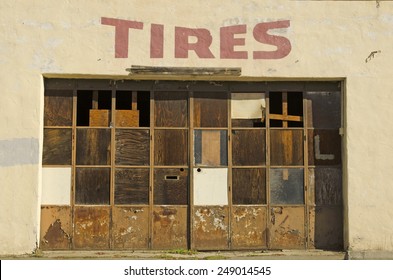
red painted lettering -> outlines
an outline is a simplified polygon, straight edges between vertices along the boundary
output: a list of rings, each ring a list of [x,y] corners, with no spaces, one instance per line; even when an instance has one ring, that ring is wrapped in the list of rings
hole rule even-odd
[[[245,38],[234,38],[234,34],[245,34],[247,31],[247,25],[238,25],[234,26],[222,27],[220,29],[220,58],[227,59],[247,59],[248,55],[247,51],[235,51],[234,48],[236,46],[245,46]]]
[[[102,24],[107,25],[115,26],[115,58],[128,58],[129,35],[129,28],[138,29],[143,29],[143,23],[141,22],[117,19],[102,17],[101,22]]]
[[[164,34],[164,26],[159,24],[151,24],[151,31],[150,52],[150,57],[153,58],[163,58],[164,54],[163,50]]]
[[[212,37],[209,30],[205,29],[194,29],[179,27],[175,27],[175,58],[188,58],[188,51],[191,50],[195,51],[199,58],[215,58],[209,48],[212,42]],[[197,41],[194,43],[189,43],[189,36],[193,36],[197,38]]]
[[[253,33],[254,37],[258,42],[270,45],[276,46],[278,50],[272,51],[253,51],[253,59],[280,59],[286,56],[290,53],[291,49],[291,45],[290,41],[286,38],[281,36],[269,35],[268,32],[270,29],[285,28],[290,27],[290,23],[289,19],[284,21],[281,21],[262,23],[257,24],[254,28]]]

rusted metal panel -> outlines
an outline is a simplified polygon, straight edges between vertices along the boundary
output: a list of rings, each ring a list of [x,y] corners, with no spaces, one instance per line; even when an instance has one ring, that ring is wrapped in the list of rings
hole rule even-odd
[[[170,168],[172,169],[166,168],[160,169],[154,169],[154,205],[188,205],[188,186],[189,184],[188,169],[180,168],[181,169]]]
[[[334,91],[330,92],[306,92],[307,106],[307,121],[308,127],[323,128],[339,128],[341,125],[341,95],[339,91]]]
[[[149,245],[149,228],[148,224],[149,216],[149,207],[114,207],[112,211],[112,222],[113,243],[114,249],[147,249]]]
[[[267,207],[257,207],[249,206],[245,207],[241,206],[235,206],[232,208],[231,225],[231,237],[232,249],[261,249],[267,247],[266,236],[266,223]]]
[[[232,168],[232,198],[233,204],[266,204],[266,168]]]
[[[323,130],[317,129],[315,130],[308,130],[308,155],[309,165],[337,165],[341,164],[341,137],[338,130]]]
[[[73,99],[72,101],[73,94],[73,90],[45,90],[44,107],[44,126],[72,126],[72,113]]]
[[[342,207],[310,207],[309,212],[309,248],[312,249],[339,250],[343,250],[343,218]]]
[[[155,127],[186,127],[188,118],[188,106],[187,102],[188,94],[187,92],[155,92],[154,98],[155,100]]]
[[[76,153],[76,161],[77,165],[110,165],[111,152],[110,149],[111,133],[110,129],[90,128],[77,128]]]
[[[229,218],[228,207],[224,206],[211,206],[207,207],[194,207],[194,210],[192,214],[194,219],[193,228],[193,236],[194,248],[198,250],[217,250],[228,249],[229,238],[228,227]]]
[[[218,92],[194,92],[194,127],[226,127],[228,123],[228,117],[227,94]]]
[[[110,168],[104,168],[98,167],[92,168],[86,167],[76,167],[75,186],[75,204],[91,204],[102,205],[109,204],[110,200]]]
[[[289,169],[281,168],[271,168],[270,171],[270,195],[272,204],[304,204],[304,168],[293,168]]]
[[[303,130],[298,130],[292,129],[276,130],[272,129],[271,132],[270,144],[271,146],[271,165],[279,166],[288,165],[303,165]]]
[[[45,128],[44,131],[43,157],[43,165],[71,165],[72,149],[72,130],[70,129]]]
[[[159,130],[155,130],[155,139],[154,143],[155,147],[154,154],[154,159],[155,165],[163,165],[167,166],[182,165],[187,165],[188,159],[188,131],[183,129],[182,130],[178,129],[168,130],[161,129]]]
[[[40,227],[41,233],[40,244],[40,248],[44,250],[66,250],[70,249],[71,243],[71,235],[72,231],[71,220],[71,208],[68,206],[41,206],[41,223]]]
[[[154,207],[153,212],[153,228],[152,249],[176,249],[187,248],[188,230],[187,207],[163,207]]]
[[[232,130],[232,157],[233,165],[235,166],[250,165],[248,166],[259,165],[264,165],[266,162],[265,153],[266,139],[265,134],[265,130]]]
[[[274,249],[305,249],[305,212],[304,207],[271,207],[270,209],[269,244],[269,248]]]
[[[109,249],[109,237],[110,215],[110,207],[75,207],[74,217],[75,221],[74,230],[74,238],[73,240],[75,249]]]
[[[309,197],[309,205],[342,205],[342,175],[341,168],[329,167],[319,167],[315,168],[310,168],[308,173]]]
[[[150,155],[150,135],[149,130],[123,129],[116,129],[115,136],[115,143],[116,147],[115,162],[116,165],[149,165]]]

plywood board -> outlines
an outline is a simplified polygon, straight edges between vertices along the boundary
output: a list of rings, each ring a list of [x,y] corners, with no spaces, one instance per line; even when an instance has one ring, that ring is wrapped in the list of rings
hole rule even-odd
[[[170,169],[164,168],[166,169],[154,169],[154,204],[159,205],[188,205],[188,188],[189,184],[188,169],[181,168],[173,169],[175,168]]]
[[[291,165],[289,166],[298,165],[303,165],[303,131],[301,130],[288,129],[282,130],[276,130],[272,129],[270,132],[271,134],[270,138],[271,152],[270,151],[271,159],[271,165],[278,166]]]
[[[266,170],[261,168],[245,169],[238,169],[234,168],[232,171],[232,198],[233,204],[266,204]]]
[[[188,230],[187,207],[178,207],[173,206],[169,207],[153,207],[153,226],[152,249],[187,249],[187,244],[188,236],[187,234]]]
[[[155,127],[187,127],[188,113],[188,106],[187,102],[188,94],[187,92],[155,92],[154,98],[155,100]]]
[[[149,243],[149,207],[114,207],[112,211],[112,217],[113,247],[118,250],[125,249],[148,249]]]
[[[231,233],[232,249],[262,249],[267,247],[267,242],[266,238],[267,234],[266,225],[267,216],[267,211],[266,207],[242,206],[235,206],[232,208],[231,225]]]
[[[264,117],[264,113],[266,106],[265,97],[265,93],[231,93],[231,115],[232,119],[261,119]]]
[[[343,241],[343,215],[341,207],[310,207],[309,214],[309,248],[312,249],[335,250],[343,250],[344,246]]]
[[[44,128],[43,159],[43,165],[71,165],[72,153],[72,130],[70,129]]]
[[[71,177],[71,167],[55,168],[43,167],[42,172],[42,192],[41,205],[70,205],[71,185],[72,178]]]
[[[265,119],[232,119],[232,127],[236,128],[243,127],[265,127]]]
[[[322,128],[335,128],[337,129],[341,127],[341,92],[307,92],[305,96],[307,100],[307,127]]]
[[[159,130],[155,130],[155,134],[154,145],[155,143],[154,159],[155,165],[170,166],[174,166],[178,165],[183,166],[188,164],[188,130],[165,130],[161,129]]]
[[[201,166],[227,166],[227,131],[221,130],[194,130],[194,161],[196,165]]]
[[[266,134],[265,130],[232,130],[232,164],[235,166],[247,166],[266,165]]]
[[[229,220],[229,216],[228,207],[214,207],[210,206],[208,207],[194,207],[193,214],[192,212],[194,222],[192,231],[193,233],[193,241],[195,249],[200,250],[222,250],[229,249],[228,243],[229,239],[228,226]]]
[[[297,168],[291,169],[279,168],[281,169],[270,169],[270,199],[272,204],[304,204],[304,169]]]
[[[194,127],[226,127],[228,123],[227,93],[211,92],[194,92]]]
[[[342,173],[341,168],[319,167],[315,168],[310,168],[308,173],[309,195],[309,203],[312,205],[342,205]]]
[[[109,127],[110,123],[110,110],[106,110],[100,109],[101,110],[95,109],[90,109],[89,114],[89,126],[94,127]]]
[[[91,249],[109,249],[109,243],[110,211],[110,207],[75,207],[74,220],[75,218],[74,232],[74,236],[73,241],[75,249],[82,249],[86,250]]]
[[[44,126],[72,126],[72,118],[73,96],[73,90],[45,90],[44,105]]]
[[[110,194],[110,168],[76,168],[75,191],[75,204],[87,204],[96,205],[109,204]]]
[[[149,169],[133,168],[116,168],[115,173],[115,204],[149,204]]]
[[[83,128],[77,129],[76,164],[79,165],[110,165],[110,156],[111,152],[110,147],[111,136],[110,129]]]
[[[40,249],[45,250],[69,250],[71,245],[72,234],[71,217],[71,208],[68,206],[42,206],[41,209],[40,241]]]
[[[116,129],[115,136],[115,143],[116,147],[115,162],[116,165],[129,165],[133,166],[142,165],[149,165],[150,161],[150,135],[149,130],[143,130],[121,129]]]
[[[228,188],[227,184],[228,168],[194,168],[193,176],[194,184],[194,205],[228,205]]]
[[[116,117],[115,122],[116,127],[139,127],[139,110],[116,110]]]
[[[269,243],[269,247],[272,249],[305,249],[305,212],[304,207],[272,207],[270,210],[270,217],[269,230],[270,234]]]
[[[308,130],[308,155],[309,165],[341,165],[341,137],[338,130],[321,130],[317,129],[315,130]]]

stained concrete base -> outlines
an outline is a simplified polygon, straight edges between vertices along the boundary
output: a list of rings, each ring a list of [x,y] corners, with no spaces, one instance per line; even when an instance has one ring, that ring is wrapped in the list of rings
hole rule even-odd
[[[353,260],[393,260],[393,251],[349,251],[348,254],[348,259]]]
[[[14,256],[0,256],[1,259],[136,259],[148,259],[152,260],[156,259],[177,260],[223,260],[227,259],[238,260],[246,259],[253,260],[342,260],[347,259],[347,252],[339,252],[316,250],[289,250],[267,251],[214,251],[204,252],[185,250],[179,250],[173,251],[169,250],[167,251],[38,251],[33,254]]]

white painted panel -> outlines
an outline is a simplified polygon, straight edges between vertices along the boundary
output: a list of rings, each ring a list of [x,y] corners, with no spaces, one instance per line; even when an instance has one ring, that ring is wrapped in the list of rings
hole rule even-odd
[[[70,205],[71,179],[71,167],[60,168],[43,168],[43,172],[42,176],[43,180],[42,191],[42,196],[41,205]]]
[[[232,93],[231,108],[231,115],[232,119],[260,119],[263,117],[263,113],[266,107],[265,97],[265,93]]]
[[[228,168],[201,168],[200,172],[197,171],[197,168],[194,168],[194,205],[228,205],[227,180]]]

